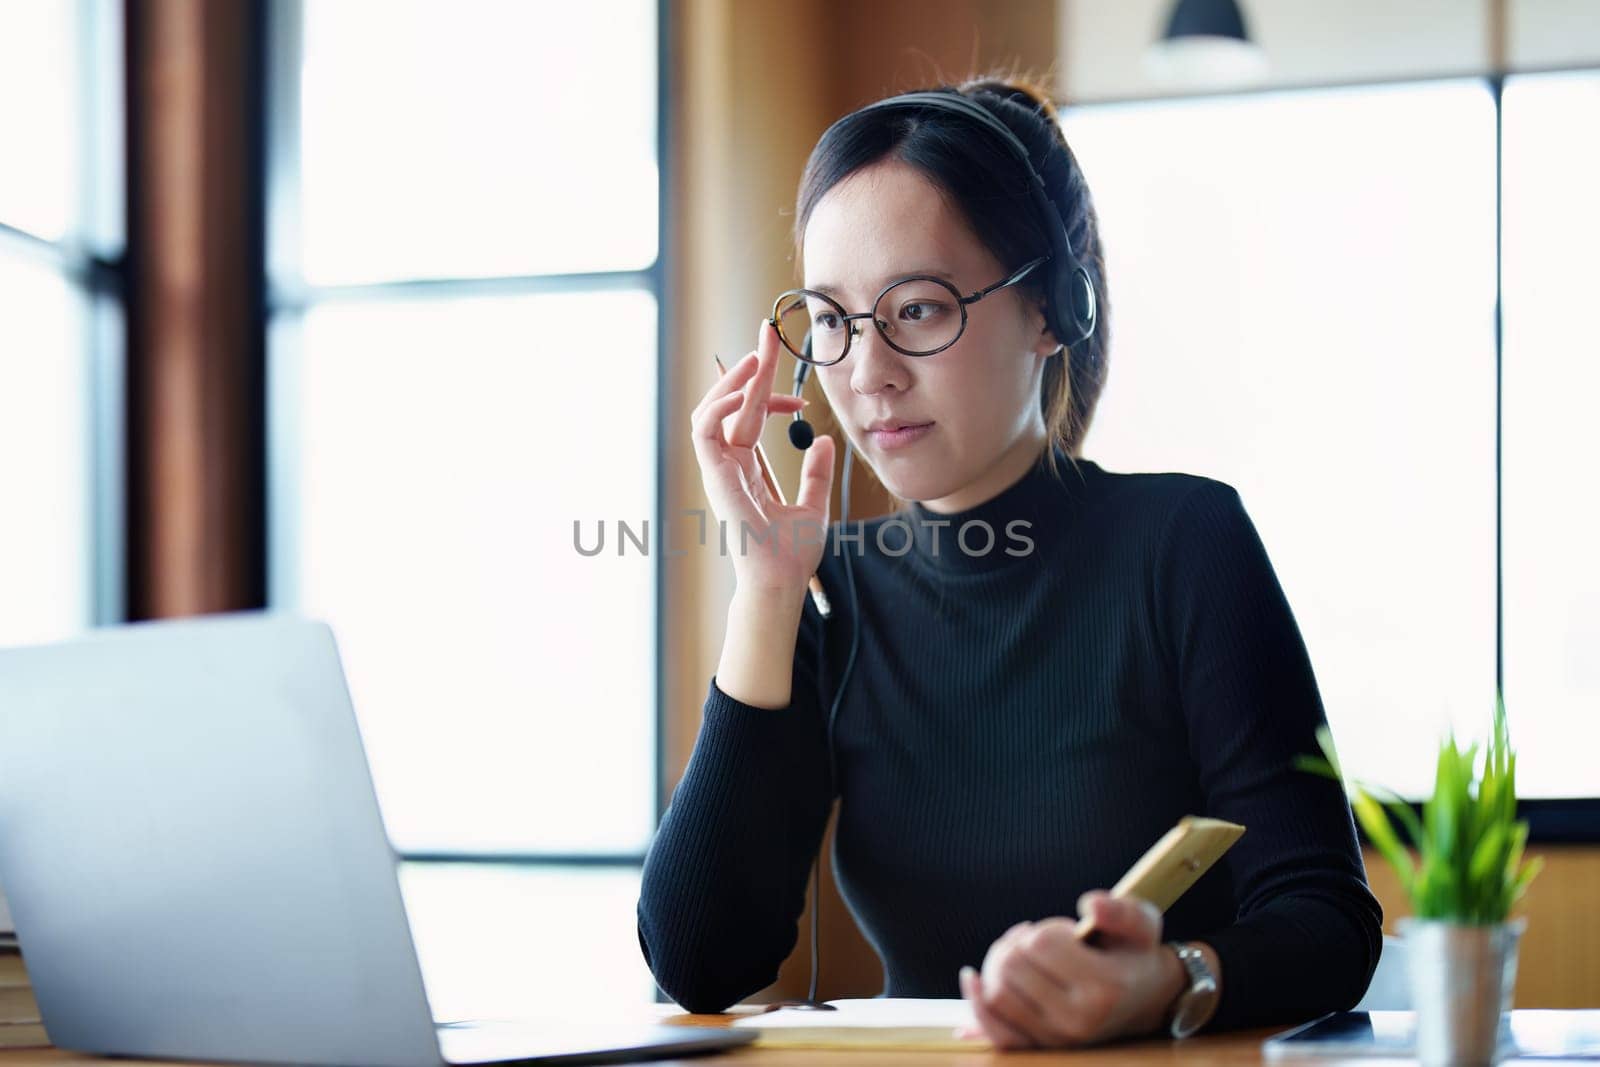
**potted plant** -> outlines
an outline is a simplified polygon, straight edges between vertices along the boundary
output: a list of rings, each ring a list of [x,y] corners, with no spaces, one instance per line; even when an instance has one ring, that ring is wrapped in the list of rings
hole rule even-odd
[[[1432,795],[1424,801],[1420,817],[1408,803],[1388,789],[1345,776],[1326,726],[1316,735],[1325,758],[1303,756],[1298,765],[1344,782],[1357,818],[1370,840],[1394,871],[1414,913],[1397,924],[1406,945],[1412,1003],[1416,1013],[1417,1057],[1425,1067],[1493,1064],[1501,1057],[1502,1020],[1511,1007],[1519,941],[1527,919],[1510,917],[1510,911],[1542,866],[1542,858],[1523,859],[1529,825],[1516,817],[1515,754],[1511,749],[1502,694],[1497,691],[1492,731],[1479,769],[1479,743],[1460,749],[1452,732],[1440,743]]]

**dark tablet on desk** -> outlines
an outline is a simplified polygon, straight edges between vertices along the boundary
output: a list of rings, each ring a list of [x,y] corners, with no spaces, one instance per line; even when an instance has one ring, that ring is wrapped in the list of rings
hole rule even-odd
[[[1414,1059],[1414,1013],[1407,1011],[1336,1012],[1267,1039],[1263,1044],[1263,1056],[1268,1059],[1311,1057],[1372,1057]],[[1507,1024],[1502,1027],[1501,1050],[1502,1058],[1600,1060],[1600,1010],[1518,1010],[1511,1012]]]

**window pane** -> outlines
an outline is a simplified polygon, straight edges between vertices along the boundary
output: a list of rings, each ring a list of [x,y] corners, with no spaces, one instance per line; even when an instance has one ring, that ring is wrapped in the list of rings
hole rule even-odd
[[[78,77],[80,69],[77,41],[80,30],[77,4],[69,2],[31,2],[27,0],[0,0],[0,161],[0,222],[54,241],[68,234],[74,212],[74,197],[80,186]]]
[[[497,275],[644,268],[655,260],[658,185],[656,155],[656,29],[654,0],[577,5],[507,0],[460,5],[310,0],[305,7],[301,121],[303,272],[311,283],[343,283],[415,277]]]
[[[402,850],[643,851],[654,820],[654,560],[637,551],[584,558],[574,548],[573,523],[582,521],[588,545],[599,523],[626,519],[635,531],[655,508],[656,310],[649,294],[627,291],[529,297],[320,304],[306,316],[298,361],[279,331],[274,411],[299,425],[274,430],[280,448],[278,496],[299,518],[279,508],[274,563],[279,600],[332,621],[341,642],[391,832]]]
[[[91,403],[87,370],[87,317],[85,305],[72,286],[50,267],[11,256],[0,245],[0,501],[4,501],[4,521],[0,523],[0,645],[52,640],[73,634],[92,623],[93,602],[91,555]]]
[[[650,1004],[656,988],[636,940],[636,913],[641,874],[635,869],[582,869],[411,863],[402,866],[402,887],[432,1010],[437,1020],[601,1016],[629,1003]]]
[[[1334,733],[1350,769],[1414,795],[1431,784],[1429,756],[1447,720],[1481,735],[1493,710],[1495,674],[1494,577],[1493,108],[1485,87],[1475,82],[1087,108],[1067,114],[1063,123],[1093,190],[1104,229],[1114,330],[1107,387],[1085,453],[1113,470],[1178,470],[1219,478],[1236,486],[1263,539],[1307,643]]]
[[[1585,131],[1600,129],[1600,73],[1508,79],[1504,95],[1505,252],[1502,462],[1505,698],[1518,759],[1518,790],[1532,796],[1600,796],[1600,655],[1600,500],[1594,490],[1593,440],[1594,398],[1600,394],[1600,357],[1592,311],[1599,279],[1593,252],[1600,244],[1600,211],[1594,192],[1600,185],[1600,141]]]

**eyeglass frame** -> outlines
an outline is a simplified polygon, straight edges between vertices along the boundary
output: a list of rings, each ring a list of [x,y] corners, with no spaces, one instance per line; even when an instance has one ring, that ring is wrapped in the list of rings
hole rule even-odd
[[[968,323],[967,307],[995,292],[1021,282],[1032,272],[1052,257],[1047,253],[1030,261],[999,281],[965,296],[948,279],[926,274],[914,274],[896,279],[884,287],[874,299],[871,311],[851,314],[847,312],[839,301],[819,291],[802,288],[786,290],[775,299],[769,320],[784,347],[799,360],[812,366],[833,366],[845,360],[858,333],[852,322],[862,319],[871,319],[874,327],[886,343],[897,352],[912,358],[920,358],[937,354],[954,345],[963,336]],[[889,337],[875,314],[878,304],[890,290],[907,282],[925,280],[939,284],[953,293],[962,318],[954,338],[937,348],[923,352],[915,352],[902,348]],[[847,329],[843,351],[836,359],[825,361],[815,360],[791,346],[779,325],[779,311],[786,299],[797,295],[819,298],[838,311]]]

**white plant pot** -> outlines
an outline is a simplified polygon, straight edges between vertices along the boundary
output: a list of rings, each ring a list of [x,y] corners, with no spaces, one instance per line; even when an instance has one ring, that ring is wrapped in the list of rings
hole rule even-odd
[[[1417,1057],[1422,1067],[1484,1067],[1499,1062],[1508,1053],[1509,1021],[1515,983],[1519,941],[1526,927],[1526,918],[1518,917],[1499,924],[1475,925],[1403,917],[1397,924],[1405,941],[1412,1003],[1416,1016]]]

